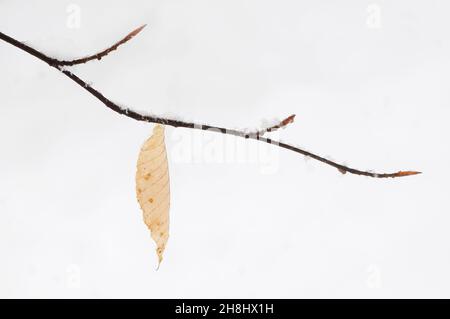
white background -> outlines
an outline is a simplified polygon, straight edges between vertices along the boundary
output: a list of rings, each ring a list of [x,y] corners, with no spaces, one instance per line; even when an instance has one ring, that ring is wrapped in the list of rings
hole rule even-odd
[[[341,174],[335,169],[270,145],[223,137],[217,134],[170,128],[166,130],[171,176],[171,220],[170,239],[159,272],[153,243],[143,221],[134,190],[135,164],[141,144],[150,136],[153,124],[140,123],[114,113],[67,78],[37,60],[2,41],[0,51],[0,297],[108,297],[185,298],[243,297],[266,298],[337,297],[450,297],[450,212],[449,191],[450,39],[449,0],[342,1],[252,0],[39,1],[0,0],[0,30],[58,58],[75,58],[101,50],[145,22],[149,25],[137,38],[103,60],[76,67],[74,71],[113,100],[137,110],[236,128],[251,128],[295,112],[297,122],[275,136],[357,168],[386,172],[411,169],[424,171],[423,175],[393,180],[381,180]],[[242,148],[241,157],[232,152]]]

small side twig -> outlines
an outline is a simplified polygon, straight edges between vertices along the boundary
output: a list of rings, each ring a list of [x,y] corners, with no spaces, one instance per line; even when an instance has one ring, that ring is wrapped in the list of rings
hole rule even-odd
[[[90,56],[73,60],[57,60],[55,64],[62,66],[72,66],[86,63],[93,60],[100,60],[107,55],[113,51],[117,50],[119,46],[120,46],[126,43],[141,32],[147,25],[143,25],[138,28],[134,30],[127,35],[122,39],[113,45],[106,49],[100,52]]]
[[[262,136],[267,132],[279,129],[293,122],[295,116],[291,116],[274,126],[255,133],[248,133],[244,131],[203,124],[188,122],[161,117],[141,114],[132,110],[123,108],[113,102],[73,73],[64,67],[85,63],[92,60],[98,60],[115,50],[121,45],[127,42],[139,33],[146,26],[144,25],[130,33],[124,38],[109,48],[97,54],[80,59],[68,61],[63,61],[50,57],[23,43],[1,32],[0,33],[0,39],[18,48],[44,62],[61,72],[103,103],[108,108],[120,114],[139,121],[162,124],[176,127],[180,127],[192,129],[209,130],[247,139],[252,139],[277,146],[306,156],[333,167],[337,169],[343,174],[347,173],[376,178],[394,178],[414,175],[422,173],[415,171],[401,171],[394,173],[377,173],[359,170],[340,164],[315,154],[299,148],[295,146],[270,139]]]

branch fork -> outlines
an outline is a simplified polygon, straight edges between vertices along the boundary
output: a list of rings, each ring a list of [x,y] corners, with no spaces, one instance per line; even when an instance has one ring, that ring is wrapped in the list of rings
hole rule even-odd
[[[333,167],[343,174],[347,173],[377,178],[391,178],[402,177],[420,174],[422,172],[414,171],[399,171],[395,173],[377,173],[359,170],[343,165],[297,147],[292,145],[273,140],[264,136],[266,134],[286,127],[294,122],[295,115],[291,115],[273,126],[254,132],[247,132],[239,130],[220,127],[177,120],[161,117],[142,114],[127,108],[123,108],[113,102],[86,82],[70,71],[68,67],[87,63],[95,60],[99,61],[135,37],[147,26],[143,25],[128,34],[118,42],[106,49],[95,54],[82,58],[71,60],[60,60],[50,57],[39,51],[1,32],[0,33],[0,39],[31,55],[53,67],[72,80],[95,97],[107,107],[112,110],[120,114],[138,121],[160,124],[176,127],[205,130],[213,130],[220,133],[240,137],[247,139],[252,139],[277,146],[306,156]]]

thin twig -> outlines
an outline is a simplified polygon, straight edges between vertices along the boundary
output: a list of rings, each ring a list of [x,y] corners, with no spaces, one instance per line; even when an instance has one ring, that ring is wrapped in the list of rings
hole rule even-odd
[[[203,124],[199,124],[155,116],[141,114],[132,110],[123,108],[118,105],[107,98],[101,93],[64,67],[88,62],[95,59],[99,60],[131,39],[139,33],[145,26],[145,25],[130,33],[124,38],[108,49],[94,55],[81,59],[70,61],[62,61],[52,58],[13,38],[5,34],[0,32],[0,39],[30,54],[54,68],[58,70],[75,82],[103,103],[107,107],[120,114],[139,121],[162,124],[170,126],[213,131],[244,138],[257,140],[269,144],[273,144],[285,149],[301,154],[338,169],[343,174],[348,173],[376,178],[401,177],[415,175],[421,173],[416,171],[401,171],[394,173],[382,173],[382,174],[358,170],[332,161],[294,146],[267,138],[262,136],[266,131],[278,129],[287,125],[293,121],[294,116],[289,117],[277,125],[265,130],[262,134],[258,133],[254,134],[238,130],[225,128]]]
[[[259,136],[263,136],[267,133],[276,131],[279,129],[283,128],[292,123],[293,123],[296,115],[292,115],[277,123],[278,124],[272,126],[255,132],[251,132],[246,134],[246,138],[248,138],[251,136],[255,136],[255,137]]]
[[[80,64],[83,64],[93,60],[100,60],[104,57],[106,56],[113,51],[117,50],[119,46],[129,41],[134,37],[140,33],[146,26],[147,25],[143,25],[129,33],[129,34],[119,41],[112,46],[96,54],[82,58],[73,60],[59,60],[58,59],[57,64],[61,66],[72,66]]]

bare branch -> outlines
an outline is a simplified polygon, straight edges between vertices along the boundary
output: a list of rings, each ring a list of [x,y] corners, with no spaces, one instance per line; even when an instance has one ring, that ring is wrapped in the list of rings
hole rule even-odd
[[[277,124],[259,131],[248,133],[247,133],[246,137],[254,136],[264,136],[265,133],[277,131],[279,129],[283,128],[292,123],[293,123],[296,115],[295,114],[286,118]]]
[[[147,25],[143,25],[129,33],[129,34],[119,41],[110,47],[96,54],[82,58],[73,60],[67,60],[57,61],[57,64],[61,66],[72,66],[80,64],[84,64],[90,61],[95,60],[100,60],[104,57],[106,56],[113,51],[117,50],[119,46],[123,45],[129,41],[141,32],[146,26]]]
[[[95,97],[107,107],[120,114],[139,121],[162,124],[177,127],[205,130],[213,130],[221,133],[244,138],[257,140],[265,143],[272,144],[285,149],[301,154],[338,169],[343,174],[347,173],[377,178],[392,178],[416,175],[422,173],[414,171],[401,171],[394,173],[382,173],[382,174],[358,170],[332,161],[292,145],[272,140],[262,136],[264,133],[278,129],[292,123],[294,119],[293,115],[287,118],[278,124],[259,133],[254,134],[250,134],[243,131],[196,123],[188,122],[155,116],[144,115],[129,109],[125,109],[113,102],[70,71],[61,66],[69,66],[87,62],[96,59],[100,60],[101,58],[128,41],[139,33],[145,26],[143,26],[130,33],[123,39],[108,49],[90,57],[71,61],[62,61],[49,57],[25,44],[14,39],[0,32],[0,39],[22,50],[48,64],[61,72]]]

